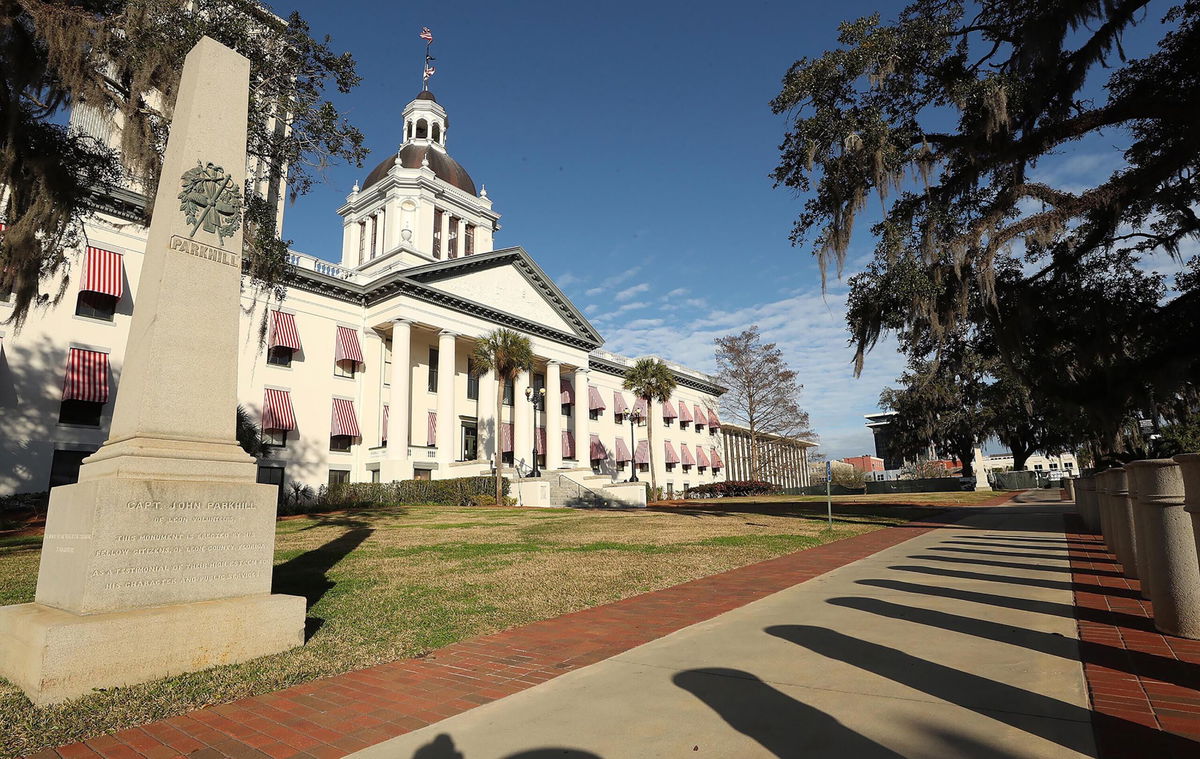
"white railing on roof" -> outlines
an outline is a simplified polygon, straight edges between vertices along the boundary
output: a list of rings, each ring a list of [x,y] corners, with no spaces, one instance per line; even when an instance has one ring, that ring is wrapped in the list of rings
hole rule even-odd
[[[352,282],[358,282],[361,276],[355,271],[314,256],[293,251],[288,251],[288,263],[299,269],[309,270],[327,276]]]

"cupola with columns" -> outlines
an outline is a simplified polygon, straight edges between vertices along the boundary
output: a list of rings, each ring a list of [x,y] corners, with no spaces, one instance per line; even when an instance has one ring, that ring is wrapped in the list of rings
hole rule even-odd
[[[360,185],[356,183],[345,204],[337,210],[343,219],[342,266],[370,273],[419,265],[491,251],[494,232],[499,229],[499,215],[492,210],[492,203],[485,188],[478,192],[470,174],[445,150],[449,121],[445,110],[429,90],[423,90],[402,111],[402,141],[398,150],[378,164]]]

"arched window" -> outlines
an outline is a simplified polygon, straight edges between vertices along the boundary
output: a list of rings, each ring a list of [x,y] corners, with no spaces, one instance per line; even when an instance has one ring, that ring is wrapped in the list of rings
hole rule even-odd
[[[432,137],[433,141],[440,144],[441,140],[441,125],[434,121],[432,129]]]
[[[406,122],[406,137],[411,140],[413,136],[413,124],[411,120]]]
[[[426,139],[428,136],[428,123],[424,118],[417,120],[416,127],[416,139]]]

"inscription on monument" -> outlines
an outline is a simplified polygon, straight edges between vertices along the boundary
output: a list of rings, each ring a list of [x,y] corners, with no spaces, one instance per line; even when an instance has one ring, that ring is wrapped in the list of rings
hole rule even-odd
[[[241,267],[241,257],[240,252],[230,251],[196,242],[177,235],[172,235],[170,243],[171,249],[234,267]]]

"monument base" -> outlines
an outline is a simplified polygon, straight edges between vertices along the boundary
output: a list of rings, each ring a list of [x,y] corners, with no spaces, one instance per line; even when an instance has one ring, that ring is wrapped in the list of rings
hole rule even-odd
[[[304,597],[278,594],[263,594],[82,616],[34,602],[0,607],[0,674],[22,689],[35,705],[47,705],[86,695],[97,689],[126,686],[215,666],[236,663],[298,647],[304,643],[306,604]]]

